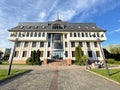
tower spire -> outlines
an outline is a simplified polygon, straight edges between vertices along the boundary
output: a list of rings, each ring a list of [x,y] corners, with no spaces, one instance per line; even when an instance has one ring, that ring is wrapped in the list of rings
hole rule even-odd
[[[59,12],[57,12],[57,20],[59,20]]]

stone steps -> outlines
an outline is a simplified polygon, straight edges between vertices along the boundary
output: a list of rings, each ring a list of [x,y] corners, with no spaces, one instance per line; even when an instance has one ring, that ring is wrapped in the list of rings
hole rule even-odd
[[[57,61],[48,62],[47,65],[54,66],[67,66],[68,65],[66,60],[55,60]]]

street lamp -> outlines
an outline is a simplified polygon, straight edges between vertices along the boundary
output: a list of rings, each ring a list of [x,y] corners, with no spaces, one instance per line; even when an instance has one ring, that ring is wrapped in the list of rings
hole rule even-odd
[[[105,65],[106,71],[108,76],[110,76],[110,73],[106,62],[103,50],[100,43],[100,38],[98,38],[96,37],[98,41],[100,48],[103,58],[104,63]]]
[[[18,39],[16,36],[13,49],[11,59],[10,57],[10,62],[9,66],[8,75],[10,75],[12,64],[13,58],[15,54],[15,50]]]

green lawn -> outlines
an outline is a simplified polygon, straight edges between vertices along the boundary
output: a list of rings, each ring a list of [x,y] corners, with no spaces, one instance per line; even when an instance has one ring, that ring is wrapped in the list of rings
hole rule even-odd
[[[120,83],[120,69],[112,69],[108,70],[110,71],[110,77],[108,77],[105,69],[93,69],[89,70],[99,74],[109,78],[110,79],[111,79]]]
[[[7,76],[8,70],[4,69],[0,69],[0,80],[5,79],[5,78],[13,76],[24,72],[28,70],[22,70],[12,69],[11,71],[11,75],[8,76],[8,74]]]

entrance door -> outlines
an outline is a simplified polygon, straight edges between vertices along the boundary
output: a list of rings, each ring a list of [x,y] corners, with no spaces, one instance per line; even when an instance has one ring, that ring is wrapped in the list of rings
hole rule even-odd
[[[53,50],[52,55],[52,59],[55,60],[59,59],[63,59],[63,50]]]

